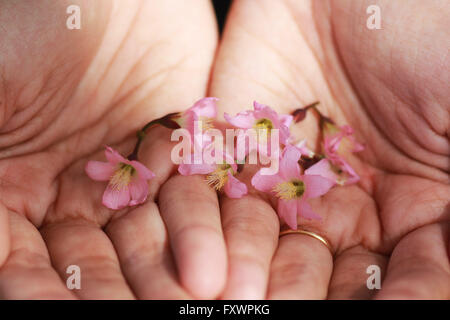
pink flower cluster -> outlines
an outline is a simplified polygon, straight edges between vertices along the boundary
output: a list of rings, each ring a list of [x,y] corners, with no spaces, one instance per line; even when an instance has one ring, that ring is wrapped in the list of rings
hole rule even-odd
[[[299,216],[309,219],[321,219],[313,210],[307,200],[322,196],[337,184],[348,184],[357,182],[360,178],[344,158],[348,151],[355,152],[362,150],[362,145],[358,144],[352,135],[353,131],[349,126],[337,127],[331,123],[327,123],[324,129],[323,156],[304,171],[301,165],[301,158],[312,159],[318,159],[312,151],[307,148],[305,139],[295,145],[291,143],[292,137],[289,129],[293,121],[293,115],[280,115],[268,106],[254,102],[254,109],[241,112],[234,116],[224,113],[224,119],[235,128],[243,129],[240,134],[245,135],[245,130],[254,129],[263,131],[268,135],[275,129],[279,130],[279,144],[284,147],[283,151],[280,156],[279,172],[272,175],[263,175],[260,170],[253,176],[251,183],[254,188],[260,191],[269,193],[278,199],[278,215],[293,229],[297,229],[297,217]],[[223,190],[229,198],[240,198],[249,192],[247,186],[236,178],[237,168],[236,162],[243,160],[234,158],[228,154],[224,154],[224,162],[220,164],[202,164],[182,163],[177,170],[181,175],[207,174],[206,180],[217,190]],[[256,145],[256,149],[249,148],[245,151],[246,155],[252,152],[260,152],[261,141],[267,141],[267,136],[263,140],[259,134],[255,144],[249,143],[249,146]],[[209,114],[217,114],[216,100],[208,100]],[[195,105],[186,112],[197,113],[199,108]],[[212,146],[204,145],[205,149]],[[210,118],[207,123],[212,123]],[[252,135],[247,135],[251,139]]]
[[[253,129],[264,134],[255,136],[247,135],[251,139],[257,139],[245,151],[245,155],[255,152],[260,153],[261,141],[266,142],[274,130],[278,131],[278,143],[283,148],[279,158],[279,171],[271,175],[263,174],[261,169],[251,178],[251,186],[262,192],[269,193],[278,200],[277,210],[279,215],[292,229],[297,229],[297,216],[309,219],[320,219],[308,203],[308,199],[320,197],[328,192],[333,186],[354,183],[360,178],[345,159],[347,153],[360,151],[364,148],[354,140],[352,127],[346,126],[338,127],[330,121],[323,126],[322,154],[316,154],[307,148],[305,140],[293,145],[290,130],[293,120],[292,115],[280,115],[268,106],[254,102],[254,109],[241,112],[234,116],[224,113],[225,120],[232,126],[239,129],[241,134],[245,135],[247,130]],[[108,146],[106,152],[107,162],[89,161],[86,166],[86,173],[94,180],[109,181],[103,197],[103,204],[109,208],[117,210],[129,206],[138,205],[146,200],[148,192],[148,181],[155,175],[138,161],[124,158]],[[179,165],[178,172],[184,176],[200,174],[206,175],[206,182],[218,191],[223,191],[229,198],[240,198],[248,193],[248,186],[236,177],[239,163],[245,159],[237,159],[236,155],[220,149],[222,162],[216,163],[194,163],[193,154],[184,156],[187,160]],[[195,125],[201,124],[201,142],[198,146],[203,150],[209,150],[213,155],[218,151],[208,133],[217,114],[216,98],[202,98],[185,112],[177,114],[171,119],[190,133],[192,142],[196,144]]]

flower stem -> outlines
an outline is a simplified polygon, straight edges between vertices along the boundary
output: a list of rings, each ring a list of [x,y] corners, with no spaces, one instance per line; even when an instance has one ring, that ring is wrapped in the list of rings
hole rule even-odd
[[[160,118],[155,119],[147,123],[141,130],[137,131],[137,141],[135,147],[133,151],[127,158],[129,160],[138,160],[138,155],[139,149],[143,140],[147,136],[146,131],[153,126],[158,124],[163,126],[167,128],[174,129],[180,128],[180,125],[174,120],[181,115],[178,113],[170,113]]]
[[[334,126],[334,121],[328,117],[323,115],[319,110],[317,107],[318,106],[320,102],[316,101],[302,108],[297,109],[292,112],[291,114],[294,118],[294,122],[297,123],[305,119],[308,110],[313,110],[315,114],[318,118],[320,130],[319,137],[317,141],[317,145],[316,148],[320,150],[321,144],[322,139],[323,141],[323,129],[326,123],[333,124]]]
[[[334,121],[327,117],[322,114],[317,107],[320,103],[319,101],[316,101],[302,108],[299,108],[293,111],[291,114],[294,118],[295,123],[297,123],[303,120],[306,116],[307,111],[311,109],[312,109],[319,118],[319,123],[322,127],[322,123],[328,122],[329,123],[334,124]]]
[[[309,109],[313,109],[320,114],[320,113],[316,107],[320,102],[318,101],[316,101],[302,108],[299,108],[293,111],[291,114],[294,118],[294,122],[297,123],[305,119],[307,112]]]

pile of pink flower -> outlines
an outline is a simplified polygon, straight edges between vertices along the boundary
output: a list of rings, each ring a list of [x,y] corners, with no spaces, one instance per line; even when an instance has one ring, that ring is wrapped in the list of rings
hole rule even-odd
[[[245,144],[244,156],[254,153],[260,154],[264,149],[263,156],[278,156],[279,165],[278,172],[273,174],[265,174],[262,167],[251,179],[251,185],[259,191],[270,194],[277,199],[277,211],[281,219],[285,221],[290,228],[297,229],[297,216],[309,219],[320,219],[308,203],[308,199],[320,197],[337,185],[356,183],[360,178],[344,157],[350,152],[362,151],[363,146],[354,140],[352,127],[347,126],[337,127],[331,119],[322,115],[314,104],[296,110],[290,115],[280,115],[268,106],[254,102],[254,109],[245,111],[232,116],[225,113],[223,118],[233,127],[239,129],[238,140],[242,136],[256,139],[255,143]],[[147,199],[148,189],[148,181],[155,175],[136,159],[139,142],[134,152],[126,159],[110,148],[106,149],[107,162],[89,161],[86,166],[86,172],[93,180],[109,181],[102,203],[109,208],[118,209],[143,203]],[[206,182],[218,191],[223,191],[229,198],[241,198],[247,194],[248,186],[236,177],[245,159],[237,159],[237,152],[221,151],[227,148],[219,148],[223,155],[221,163],[193,162],[193,154],[183,156],[188,160],[179,165],[178,172],[182,175],[205,175]],[[195,125],[202,123],[201,140],[196,147],[214,154],[216,146],[214,139],[207,135],[217,115],[216,98],[203,98],[183,113],[171,114],[153,121],[167,127],[186,129],[191,135],[193,144],[198,143],[194,133]],[[314,110],[318,116],[321,129],[321,151],[317,154],[307,148],[305,140],[297,142],[290,132],[290,127],[303,120],[308,110]],[[281,152],[276,153],[261,147],[270,137],[276,128]],[[250,129],[263,132],[255,137],[245,133]],[[142,139],[147,124],[138,136]]]

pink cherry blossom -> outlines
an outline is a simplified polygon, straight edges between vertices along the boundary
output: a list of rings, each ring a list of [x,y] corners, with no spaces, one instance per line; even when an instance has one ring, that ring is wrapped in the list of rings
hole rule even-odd
[[[254,104],[254,110],[248,110],[239,113],[233,117],[226,113],[224,115],[225,120],[232,125],[238,128],[244,129],[267,130],[267,134],[270,134],[271,130],[275,129],[279,130],[279,143],[285,145],[287,144],[290,136],[289,126],[291,125],[293,118],[291,115],[280,115],[268,106],[260,104],[255,101]],[[258,151],[264,150],[266,154],[270,154],[270,150],[266,150],[271,146],[264,146],[268,139],[261,139],[264,141],[257,141]],[[246,155],[254,150],[254,148],[248,148],[244,151]],[[239,135],[243,138],[246,133],[245,130]],[[250,136],[250,139],[258,139],[254,136]],[[238,142],[240,138],[238,134]]]
[[[98,181],[109,181],[108,185],[103,195],[103,204],[107,207],[114,210],[122,209],[127,206],[134,206],[143,203],[147,199],[148,193],[148,180],[152,179],[155,175],[140,162],[133,160],[129,160],[125,158],[112,148],[106,147],[105,153],[107,162],[93,161],[88,161],[85,168],[87,175],[92,179]]]
[[[328,192],[333,187],[334,182],[326,177],[328,173],[322,162],[322,165],[302,174],[298,162],[301,156],[301,152],[295,146],[289,145],[284,149],[280,162],[279,171],[276,175],[262,175],[260,169],[252,179],[252,184],[257,190],[270,193],[278,198],[278,207],[277,211],[281,219],[285,221],[291,229],[297,229],[297,217],[298,215],[308,219],[320,219],[320,216],[315,213],[307,201],[309,199],[319,197]]]
[[[323,142],[325,156],[329,159],[331,163],[336,169],[336,171],[342,171],[341,177],[338,182],[341,184],[350,184],[358,182],[360,178],[355,171],[345,159],[343,155],[347,155],[351,152],[358,152],[363,150],[364,146],[356,141],[353,135],[353,129],[347,125],[340,127],[340,128],[330,123],[326,123],[324,131],[324,144]]]
[[[179,165],[178,170],[180,174],[185,176],[199,174],[207,174],[206,182],[217,190],[223,190],[228,197],[233,198],[240,198],[246,194],[247,194],[247,186],[236,178],[234,176],[237,172],[238,167],[234,160],[231,156],[224,152],[223,155],[223,160],[220,164],[214,163],[208,163],[204,161],[200,164],[194,164],[194,155],[191,155],[190,163],[183,163]]]
[[[204,146],[205,141],[208,141],[203,133],[212,126],[212,121],[217,115],[217,107],[216,103],[218,100],[218,98],[212,97],[207,97],[199,100],[191,107],[182,113],[175,120],[180,126],[180,127],[188,130],[191,136],[192,142],[196,143],[199,142],[200,148]],[[195,130],[195,125],[201,126],[201,128],[196,128],[200,130]],[[197,136],[196,132],[200,133]]]

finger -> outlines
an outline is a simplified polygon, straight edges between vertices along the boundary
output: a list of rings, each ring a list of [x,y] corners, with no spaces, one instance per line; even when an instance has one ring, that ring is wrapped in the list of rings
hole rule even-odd
[[[226,287],[222,295],[222,299],[264,299],[266,295],[268,279],[269,275],[270,263],[278,241],[279,225],[278,218],[272,207],[264,200],[252,194],[250,194],[240,199],[236,199],[224,198],[221,205],[223,228],[228,250],[229,263],[228,272],[228,279]]]
[[[149,200],[143,205],[124,213],[115,214],[107,225],[105,229],[117,252],[122,270],[133,291],[139,299],[186,299],[190,297],[179,283],[174,262],[169,247],[166,228],[161,218],[159,210],[153,201],[156,197],[161,186],[170,176],[174,168],[173,163],[169,161],[172,148],[170,141],[170,130],[157,126],[148,130],[147,137],[143,142],[139,157],[141,162],[155,173],[155,177],[149,182]]]
[[[10,248],[10,240],[9,225],[8,212],[6,208],[0,202],[0,267],[2,266],[9,254]]]
[[[446,222],[445,223],[429,225],[418,229],[405,236],[397,245],[392,254],[388,265],[386,277],[382,285],[381,291],[376,295],[376,299],[444,299],[446,300],[450,299],[450,268],[448,254],[450,227],[450,223]]]
[[[308,39],[299,32],[299,24],[295,19],[298,11],[302,11],[302,24],[308,25],[308,21],[312,22],[310,16],[311,5],[303,1],[297,1],[295,6],[285,1],[261,0],[263,1],[234,1],[228,16],[226,25],[217,56],[210,86],[210,95],[220,97],[219,106],[223,111],[233,114],[241,111],[254,100],[261,101],[275,108],[279,112],[288,114],[293,106],[304,105],[311,101],[317,101],[319,96],[321,101],[325,106],[334,103],[322,82],[321,67]],[[317,133],[314,120],[308,116],[301,124],[303,134],[313,141]]]
[[[106,228],[107,233],[111,239],[118,255],[122,270],[133,291],[139,299],[188,299],[190,295],[179,285],[175,265],[169,248],[166,229],[160,216],[159,211],[155,203],[149,202],[137,208],[120,218],[112,221]]]
[[[226,269],[227,261],[225,244],[221,226],[219,206],[216,192],[208,186],[202,176],[182,176],[176,175],[167,181],[163,186],[160,192],[159,201],[160,211],[167,228],[175,259],[183,286],[196,298],[209,299],[217,297],[224,287],[226,276]]]
[[[272,263],[268,296],[269,299],[324,299],[327,297],[328,287],[333,267],[333,261],[332,256],[328,247],[316,239],[310,236],[302,234],[289,234],[281,237],[279,241],[279,245]]]
[[[75,297],[67,288],[51,265],[48,253],[46,249],[45,244],[36,228],[23,217],[15,213],[10,212],[9,216],[11,235],[11,251],[9,256],[5,263],[0,269],[0,299],[74,299]]]
[[[67,278],[67,268],[72,265],[78,266],[81,271],[81,289],[74,291],[81,299],[133,299],[134,297],[121,271],[117,256],[111,242],[104,232],[96,225],[81,219],[77,220],[48,224],[41,228],[41,232],[48,248],[52,263],[55,268],[63,279]]]
[[[367,281],[370,274],[367,273],[368,267],[374,265],[379,267],[381,272],[381,276],[385,274],[388,258],[383,255],[371,252],[361,246],[357,246],[344,251],[335,258],[332,275],[329,287],[328,299],[370,299],[377,291],[373,289],[369,289],[367,285]]]

